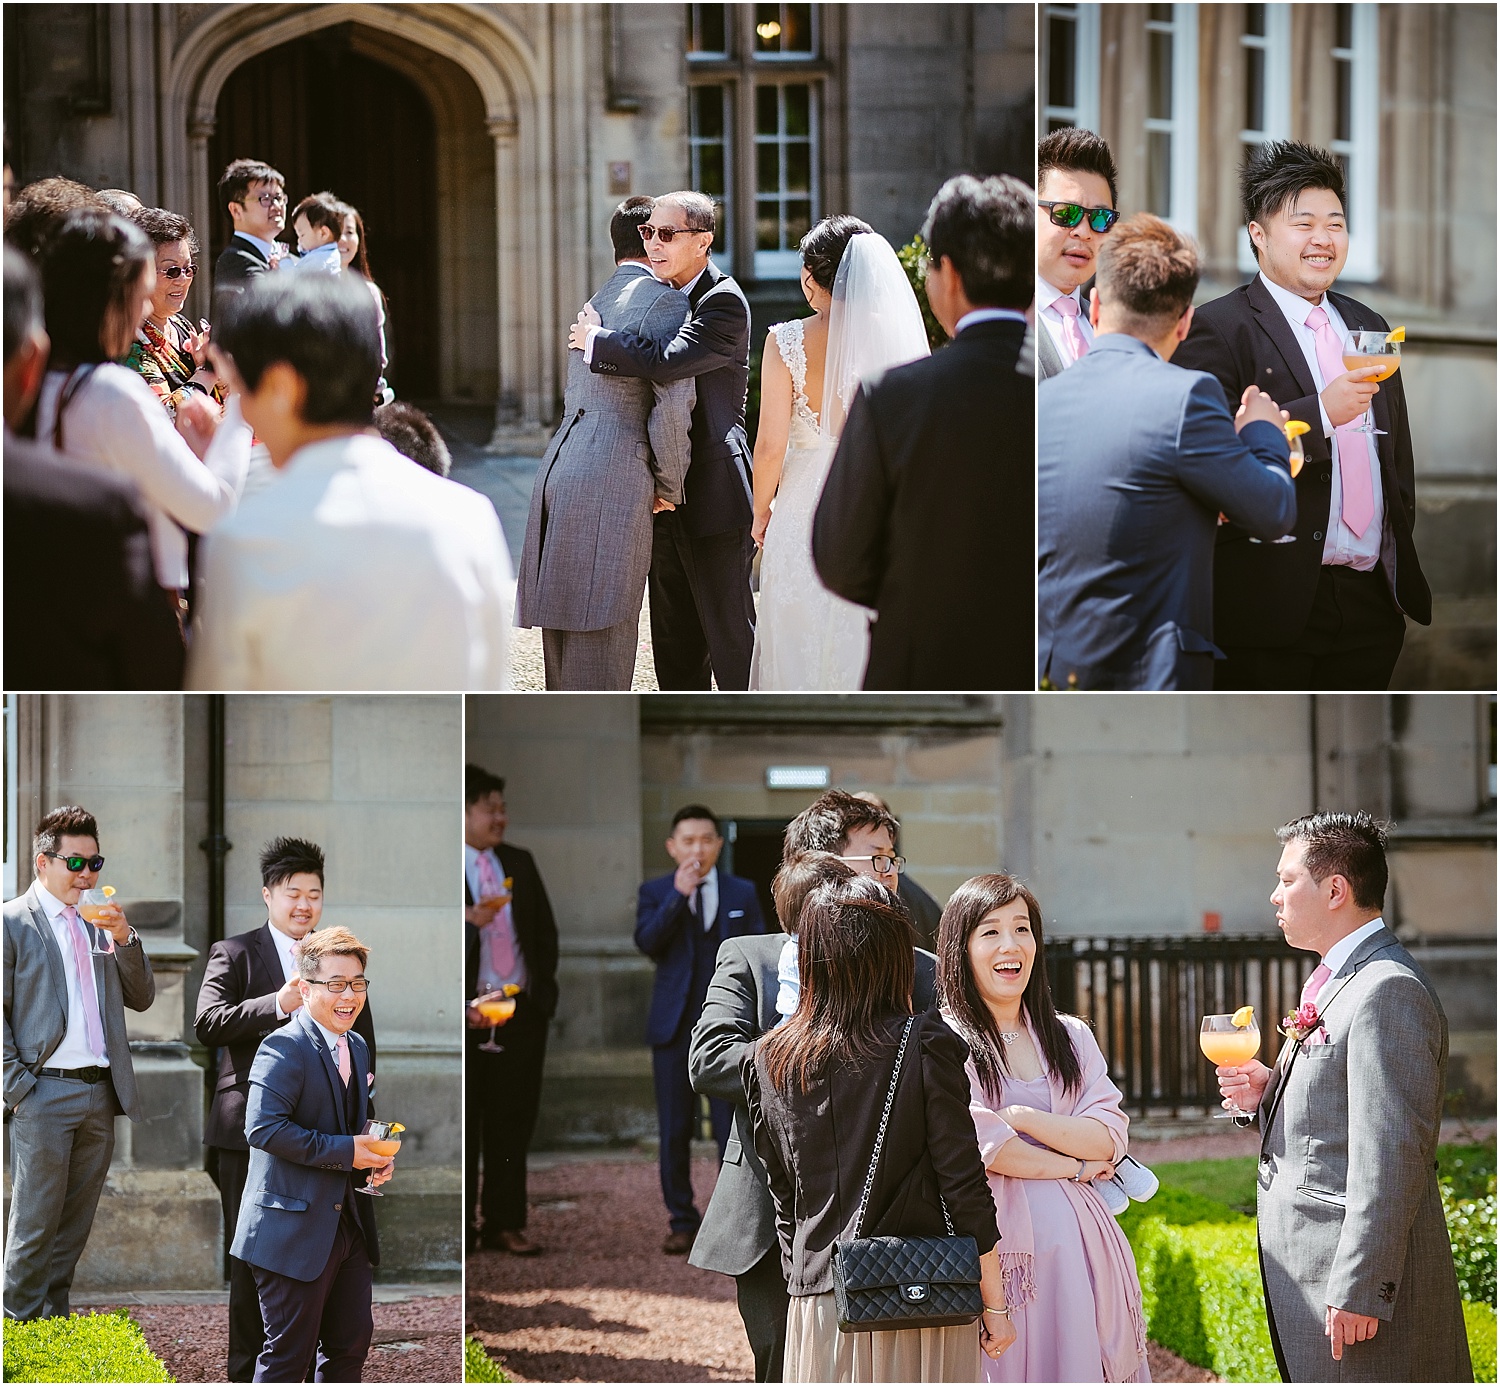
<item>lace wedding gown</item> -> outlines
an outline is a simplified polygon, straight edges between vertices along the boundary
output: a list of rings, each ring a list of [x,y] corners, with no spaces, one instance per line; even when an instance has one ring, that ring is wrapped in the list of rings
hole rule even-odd
[[[778,351],[788,367],[793,385],[793,403],[788,442],[780,481],[761,555],[759,605],[749,687],[754,690],[802,690],[857,691],[861,685],[869,647],[869,611],[826,590],[815,570],[811,545],[813,521],[837,440],[820,431],[818,415],[811,410],[806,394],[806,366],[802,320],[791,320],[771,328]]]

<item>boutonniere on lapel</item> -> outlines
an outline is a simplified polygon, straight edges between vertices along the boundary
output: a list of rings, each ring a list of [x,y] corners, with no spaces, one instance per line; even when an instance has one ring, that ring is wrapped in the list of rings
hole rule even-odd
[[[1328,1034],[1323,1027],[1322,1018],[1314,1002],[1307,1002],[1283,1018],[1280,1028],[1284,1035],[1298,1045],[1328,1043]]]

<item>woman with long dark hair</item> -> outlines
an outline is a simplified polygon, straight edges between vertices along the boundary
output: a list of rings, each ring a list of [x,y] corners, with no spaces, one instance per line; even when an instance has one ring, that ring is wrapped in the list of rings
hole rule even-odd
[[[1001,1259],[1005,1306],[1016,1326],[1016,1346],[1005,1358],[985,1364],[986,1381],[1149,1382],[1139,1283],[1130,1246],[1092,1183],[1111,1176],[1126,1151],[1128,1122],[1102,1053],[1085,1021],[1055,1011],[1045,966],[1042,912],[1032,892],[1010,875],[994,874],[969,879],[950,898],[939,925],[939,979],[943,1019],[969,1046],[970,1112],[1006,1239]]]
[[[889,1086],[911,1010],[914,965],[909,914],[896,897],[868,877],[819,884],[806,898],[798,917],[800,991],[795,1014],[761,1038],[742,1064],[755,1143],[768,1171],[790,1301],[783,1379],[789,1382],[978,1381],[981,1352],[1003,1353],[1014,1335],[1002,1305],[995,1213],[969,1119],[964,1045],[933,1011],[917,1019],[911,1030],[863,1223],[856,1224]],[[976,1326],[845,1333],[838,1329],[833,1282],[834,1244],[865,1235],[943,1236],[945,1206],[956,1235],[972,1235],[981,1254],[981,1289],[987,1310]]]
[[[371,275],[367,249],[365,228],[361,213],[356,207],[340,200],[337,204],[342,215],[342,228],[337,243],[342,271],[356,274],[364,280],[375,304],[379,337],[380,377],[377,383],[377,403],[389,403],[394,397],[388,389],[385,378],[388,362],[386,334],[386,298]]]

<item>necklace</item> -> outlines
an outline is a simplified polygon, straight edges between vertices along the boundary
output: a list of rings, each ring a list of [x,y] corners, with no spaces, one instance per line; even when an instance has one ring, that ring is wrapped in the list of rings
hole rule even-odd
[[[1019,1039],[1022,1032],[1011,1032],[1001,1031],[1000,1036],[1005,1043],[1013,1042]]]

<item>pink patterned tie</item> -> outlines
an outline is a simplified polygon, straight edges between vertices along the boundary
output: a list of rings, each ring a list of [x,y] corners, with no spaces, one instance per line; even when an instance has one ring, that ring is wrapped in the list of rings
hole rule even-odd
[[[1322,988],[1332,975],[1328,967],[1320,962],[1318,966],[1306,981],[1301,993],[1300,1004],[1304,1006],[1315,1002]]]
[[[1333,443],[1340,474],[1342,497],[1341,520],[1357,536],[1362,537],[1374,517],[1374,502],[1367,435],[1356,430],[1358,418],[1336,428]],[[1306,317],[1305,324],[1314,330],[1316,355],[1326,384],[1345,372],[1342,344],[1323,307],[1313,307]]]
[[[513,931],[509,924],[509,909],[502,909],[484,930],[491,970],[497,978],[506,979],[514,976],[516,964]],[[488,852],[481,852],[476,860],[481,898],[491,898],[505,893],[504,884]]]
[[[1076,363],[1089,349],[1078,321],[1080,310],[1078,301],[1071,295],[1066,295],[1055,300],[1051,307],[1062,319],[1065,339],[1068,343],[1071,353],[1071,360]]]
[[[88,942],[75,908],[67,905],[62,913],[68,922],[76,973],[83,1004],[88,1046],[93,1057],[102,1059],[105,1054],[103,1029]]]
[[[352,1071],[347,1036],[340,1034],[337,1039],[337,1054],[338,1070],[342,1081],[346,1087],[350,1080]]]

